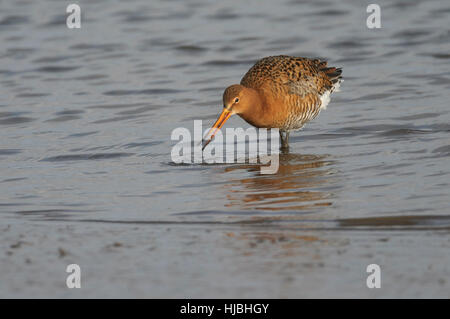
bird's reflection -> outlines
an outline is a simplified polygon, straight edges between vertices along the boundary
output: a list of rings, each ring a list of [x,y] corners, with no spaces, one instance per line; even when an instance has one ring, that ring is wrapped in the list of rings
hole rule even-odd
[[[272,175],[260,175],[260,165],[247,164],[230,166],[223,171],[227,173],[235,171],[245,171],[245,177],[237,179],[233,179],[226,183],[228,203],[225,205],[228,207],[235,207],[241,209],[248,209],[274,211],[292,211],[305,210],[322,206],[328,206],[332,205],[330,193],[323,190],[331,181],[333,174],[332,161],[328,159],[326,155],[306,155],[302,154],[282,153],[279,159],[279,168],[277,173]]]

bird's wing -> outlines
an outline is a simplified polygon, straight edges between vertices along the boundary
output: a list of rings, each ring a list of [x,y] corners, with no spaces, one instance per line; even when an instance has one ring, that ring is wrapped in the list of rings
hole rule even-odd
[[[340,78],[341,71],[335,68],[327,68],[327,61],[322,61],[318,59],[295,58],[290,64],[294,64],[294,72],[289,72],[285,73],[287,80],[284,84],[288,87],[288,94],[295,94],[303,97],[309,94],[316,94],[320,96],[326,92],[332,90],[334,84],[338,76]]]
[[[341,70],[336,68],[327,68],[327,61],[323,61],[319,59],[312,59],[299,57],[281,56],[271,56],[259,60],[244,76],[241,81],[241,85],[257,89],[269,85],[279,93],[296,94],[300,96],[304,96],[311,93],[315,93],[321,95],[326,91],[332,89],[334,84],[340,79]]]
[[[288,68],[288,71],[283,72],[283,75],[279,78],[285,93],[284,98],[285,103],[291,111],[296,117],[299,124],[305,123],[315,118],[319,113],[322,107],[326,107],[327,99],[321,99],[327,96],[333,91],[335,84],[340,78],[341,71],[335,68],[327,68],[327,62],[316,59],[295,58],[288,64],[293,65],[293,70]]]

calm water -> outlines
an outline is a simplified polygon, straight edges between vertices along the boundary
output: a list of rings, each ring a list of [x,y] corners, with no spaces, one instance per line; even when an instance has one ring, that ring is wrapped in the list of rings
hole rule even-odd
[[[345,1],[340,4],[330,1],[281,1],[277,4],[254,0],[239,4],[213,1],[79,1],[82,13],[82,29],[72,31],[65,26],[65,1],[0,1],[0,224],[15,224],[68,222],[73,225],[92,225],[93,220],[105,228],[106,222],[191,225],[207,228],[228,223],[250,224],[269,227],[323,230],[367,229],[446,230],[439,238],[447,238],[450,227],[450,111],[449,107],[450,71],[450,4],[446,1],[378,1],[382,9],[382,29],[370,30],[365,26],[367,1]],[[279,54],[327,58],[332,66],[343,67],[344,80],[339,93],[334,94],[327,110],[301,131],[290,135],[291,151],[280,157],[280,169],[276,175],[260,175],[258,165],[175,165],[170,158],[172,130],[178,126],[193,130],[194,119],[202,119],[205,125],[211,125],[221,109],[221,98],[224,87],[237,82],[258,58]],[[237,116],[230,119],[225,127],[249,127]]]

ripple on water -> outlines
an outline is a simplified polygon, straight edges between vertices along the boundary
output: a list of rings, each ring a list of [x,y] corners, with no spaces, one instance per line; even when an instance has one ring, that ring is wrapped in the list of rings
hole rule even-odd
[[[49,96],[52,94],[48,93],[24,93],[16,95],[17,98],[37,98],[42,97]]]
[[[100,44],[86,43],[78,43],[80,44],[73,45],[69,47],[70,50],[91,51],[99,51],[106,52],[110,53],[117,50],[122,50],[126,47],[124,43],[104,43]]]
[[[20,15],[12,15],[4,17],[1,21],[0,19],[0,26],[6,27],[7,26],[15,25],[26,24],[30,22],[30,18],[28,16]]]
[[[31,122],[35,120],[34,118],[19,116],[11,116],[13,117],[1,118],[0,119],[0,125],[10,125],[26,123]]]
[[[102,94],[106,95],[115,96],[136,95],[148,95],[169,94],[173,94],[181,92],[181,90],[169,89],[159,88],[161,89],[154,89],[134,90],[115,90],[107,91]]]
[[[207,51],[208,49],[204,47],[195,45],[178,45],[180,46],[175,46],[174,49],[185,53],[190,53],[195,54]]]
[[[59,73],[72,71],[80,68],[80,66],[43,66],[45,67],[41,67],[34,70],[38,72],[49,73]]]
[[[417,114],[411,115],[398,117],[394,118],[397,120],[408,121],[422,119],[428,118],[432,118],[440,116],[442,114],[436,113],[419,113],[421,114]]]
[[[450,156],[450,145],[446,145],[446,146],[439,147],[433,150],[433,153],[437,153],[441,156]]]
[[[55,162],[75,161],[90,160],[103,160],[119,158],[124,157],[128,157],[134,155],[134,153],[129,153],[120,152],[116,153],[97,153],[77,154],[59,155],[45,158],[40,161]]]
[[[0,156],[3,155],[13,155],[21,153],[23,151],[20,149],[0,149]]]
[[[338,220],[339,225],[346,228],[353,227],[375,229],[385,227],[395,227],[401,229],[412,229],[423,228],[436,229],[440,228],[445,229],[450,229],[450,216],[446,215],[406,215],[404,216],[382,216],[378,217],[356,218],[342,219]]]
[[[222,67],[240,65],[248,65],[250,66],[256,62],[256,60],[209,60],[211,61],[204,62],[200,65],[207,66],[215,66]]]
[[[81,119],[82,118],[81,116],[73,115],[65,115],[61,116],[58,116],[58,117],[47,120],[45,121],[48,122],[53,122],[55,123],[60,122],[64,122]]]
[[[446,53],[431,53],[427,55],[430,56],[436,59],[450,59],[450,54]]]

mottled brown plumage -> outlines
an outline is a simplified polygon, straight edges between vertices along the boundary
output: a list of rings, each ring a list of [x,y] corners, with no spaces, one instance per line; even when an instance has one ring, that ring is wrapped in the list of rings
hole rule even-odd
[[[208,144],[216,132],[232,114],[237,114],[250,124],[259,128],[279,128],[283,147],[287,147],[289,131],[302,128],[304,124],[316,117],[322,109],[326,108],[331,93],[338,88],[341,81],[341,68],[327,67],[327,62],[322,60],[287,56],[282,55],[263,58],[256,63],[244,76],[239,84],[232,85],[226,89],[223,95],[224,110],[210,132]]]

